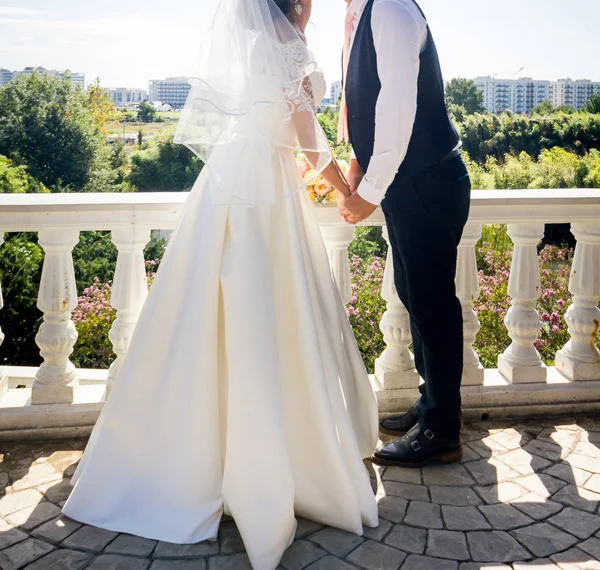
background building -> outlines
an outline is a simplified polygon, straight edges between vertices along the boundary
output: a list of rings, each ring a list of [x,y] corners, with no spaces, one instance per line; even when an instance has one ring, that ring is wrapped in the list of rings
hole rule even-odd
[[[566,78],[550,83],[551,95],[550,100],[555,107],[566,105],[570,106],[578,110],[584,107],[591,96],[595,94],[600,94],[600,82],[593,82],[589,79],[573,80]]]
[[[181,109],[184,105],[191,87],[186,77],[173,77],[162,80],[150,80],[149,85],[149,100],[152,102],[160,101],[169,105],[175,109]]]
[[[544,80],[533,80],[532,78],[502,79],[487,76],[474,79],[475,84],[484,95],[484,105],[487,112],[494,113],[509,110],[515,113],[529,113],[535,106],[551,99],[550,92],[550,81]]]
[[[67,69],[63,71],[54,70],[50,70],[40,66],[37,67],[27,67],[22,70],[15,72],[15,76],[26,75],[31,75],[35,72],[41,74],[45,74],[54,77],[64,78],[67,74],[70,76],[72,87],[75,88],[78,86],[85,90],[85,73],[73,72]]]
[[[148,92],[142,89],[128,88],[123,87],[119,88],[106,88],[104,91],[109,98],[117,107],[125,106],[148,100]]]
[[[330,99],[336,106],[342,92],[342,83],[339,79],[331,83],[330,94]]]
[[[0,68],[0,86],[1,86],[9,82],[14,79],[15,75],[14,71],[7,70],[9,69]]]

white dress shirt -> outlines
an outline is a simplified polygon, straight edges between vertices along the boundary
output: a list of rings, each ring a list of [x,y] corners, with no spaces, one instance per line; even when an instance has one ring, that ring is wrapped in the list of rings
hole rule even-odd
[[[377,69],[381,85],[375,111],[375,130],[373,155],[364,177],[357,191],[362,198],[371,203],[378,205],[383,199],[388,188],[393,181],[406,155],[413,130],[417,107],[417,86],[420,67],[420,55],[427,45],[427,23],[412,0],[374,0],[371,23],[377,60]],[[363,12],[367,0],[352,0],[348,8],[356,17],[355,31]]]

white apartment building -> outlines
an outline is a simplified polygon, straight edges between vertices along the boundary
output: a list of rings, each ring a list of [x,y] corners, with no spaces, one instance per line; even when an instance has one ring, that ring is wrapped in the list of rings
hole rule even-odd
[[[43,74],[55,77],[63,78],[67,75],[70,76],[72,87],[75,88],[78,86],[85,90],[85,74],[83,73],[73,72],[67,69],[63,71],[54,70],[50,70],[40,66],[37,67],[27,67],[21,70],[14,72],[16,77],[22,75],[31,75],[35,72],[39,74]]]
[[[535,106],[551,99],[550,81],[544,80],[535,80],[531,78],[503,79],[487,76],[474,79],[475,84],[483,94],[486,111],[491,113],[502,112],[508,110],[514,113],[529,113]]]
[[[104,90],[109,99],[118,107],[126,106],[148,100],[148,92],[143,89],[129,88],[122,87],[118,88],[108,88]]]
[[[162,80],[150,80],[149,85],[149,101],[154,102],[159,101],[164,104],[166,103],[175,109],[181,109],[184,105],[191,87],[186,77],[172,77]]]
[[[593,82],[589,79],[573,80],[566,78],[551,83],[551,95],[550,100],[555,107],[566,105],[570,106],[578,110],[584,107],[591,96],[596,94],[600,94],[600,82]]]
[[[336,105],[341,95],[342,91],[342,80],[336,80],[331,83],[330,94],[330,99],[334,105]]]
[[[9,69],[0,68],[0,86],[4,85],[7,83],[11,81],[15,78],[15,74],[16,72],[8,70]]]

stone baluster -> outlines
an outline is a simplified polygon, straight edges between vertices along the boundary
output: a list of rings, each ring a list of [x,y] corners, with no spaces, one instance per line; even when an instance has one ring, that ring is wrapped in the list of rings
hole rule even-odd
[[[352,298],[350,269],[348,261],[348,248],[355,235],[355,227],[351,225],[341,224],[336,225],[325,225],[321,226],[321,230],[325,243],[328,254],[331,267],[337,284],[339,289],[342,300],[345,306]]]
[[[577,241],[569,285],[569,289],[573,296],[573,301],[565,316],[571,338],[562,350],[557,352],[555,361],[557,369],[571,380],[583,380],[600,379],[600,352],[594,343],[600,328],[600,311],[597,306],[600,295],[600,224],[574,223],[571,230]]]
[[[118,250],[118,256],[114,280],[111,293],[111,304],[117,311],[117,316],[109,332],[109,338],[113,346],[113,350],[117,356],[109,368],[106,395],[110,393],[129,345],[139,315],[148,293],[145,265],[143,250],[150,238],[150,228],[139,228],[134,226],[112,230],[112,240]]]
[[[3,368],[0,366],[0,400],[5,395],[8,389],[8,378]],[[0,285],[0,309],[4,308],[3,307],[3,298],[2,294],[1,283]],[[5,336],[1,328],[0,329],[0,348],[4,340]],[[0,231],[0,247],[4,241],[4,233]]]
[[[411,406],[418,395],[417,389],[421,381],[414,365],[414,358],[409,348],[411,342],[410,321],[408,313],[397,294],[394,282],[393,254],[389,242],[387,228],[383,227],[383,234],[384,238],[388,244],[386,263],[382,288],[382,296],[388,305],[380,323],[380,329],[383,334],[386,347],[375,363],[376,392],[381,412],[398,412]]]
[[[43,322],[36,336],[36,342],[40,349],[44,361],[38,370],[32,389],[32,404],[73,403],[78,382],[78,373],[74,365],[69,359],[78,335],[70,313],[77,305],[78,301],[72,256],[72,250],[79,240],[79,231],[63,229],[47,229],[39,232],[39,242],[45,253],[37,306],[43,313]]]
[[[484,381],[484,369],[480,363],[478,355],[473,348],[476,336],[480,328],[478,317],[474,310],[474,303],[479,297],[480,291],[475,246],[482,234],[481,224],[467,222],[458,251],[456,282],[457,296],[461,302],[463,315],[464,341],[464,364],[462,385],[482,385]]]
[[[538,338],[541,325],[540,317],[536,309],[536,301],[541,293],[539,265],[537,254],[537,246],[544,234],[544,224],[513,223],[508,225],[508,233],[514,244],[513,258],[509,280],[508,292],[512,299],[511,306],[505,319],[509,335],[513,342],[498,359],[498,366],[501,373],[510,383],[530,383],[545,382],[547,371],[534,344]]]

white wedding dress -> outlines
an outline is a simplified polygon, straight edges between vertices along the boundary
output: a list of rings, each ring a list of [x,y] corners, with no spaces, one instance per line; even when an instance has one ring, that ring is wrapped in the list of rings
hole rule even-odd
[[[371,455],[377,440],[377,404],[331,271],[324,244],[307,192],[299,191],[273,204],[245,207],[214,205],[210,195],[210,178],[203,173],[193,188],[177,228],[173,234],[144,307],[116,382],[101,414],[73,480],[74,488],[63,510],[71,518],[98,527],[176,543],[192,543],[216,538],[223,512],[234,517],[255,570],[274,570],[295,535],[296,515],[361,535],[363,526],[378,526],[377,507],[363,459]],[[299,183],[293,150],[278,149],[279,168],[265,173],[283,187]],[[313,87],[325,84],[321,77],[312,76]]]

